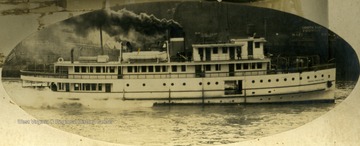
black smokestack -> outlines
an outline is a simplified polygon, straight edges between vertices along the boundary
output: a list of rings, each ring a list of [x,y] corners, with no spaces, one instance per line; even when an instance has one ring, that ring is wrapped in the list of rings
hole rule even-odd
[[[71,56],[70,54],[71,58],[71,62],[73,65],[74,61],[74,49],[71,49]]]
[[[102,30],[102,26],[99,26],[100,32],[100,41],[101,45],[100,43],[101,51],[101,55],[104,55],[103,40]]]

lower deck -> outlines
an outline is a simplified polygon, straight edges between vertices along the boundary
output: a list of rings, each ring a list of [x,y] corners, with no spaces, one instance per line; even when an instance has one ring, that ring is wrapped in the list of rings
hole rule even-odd
[[[191,78],[157,79],[96,79],[55,79],[55,78],[43,80],[36,77],[32,77],[26,76],[22,77],[23,81],[23,86],[30,86],[33,84],[45,84],[42,86],[49,86],[53,91],[60,92],[78,93],[80,95],[86,93],[97,93],[111,96],[125,100],[158,100],[183,102],[181,100],[199,100],[202,102],[214,100],[219,101],[226,99],[233,99],[233,102],[250,102],[253,100],[260,102],[272,101],[275,98],[281,101],[286,101],[292,98],[305,98],[297,96],[308,95],[313,95],[313,93],[326,93],[335,89],[335,69],[324,69],[326,70],[311,71],[299,73],[277,74],[250,76],[224,77]],[[318,99],[333,99],[335,95],[329,95],[326,97],[318,97]]]

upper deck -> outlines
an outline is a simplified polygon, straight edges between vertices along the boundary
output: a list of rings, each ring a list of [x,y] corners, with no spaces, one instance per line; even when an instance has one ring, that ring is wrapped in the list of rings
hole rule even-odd
[[[243,60],[254,59],[258,60],[265,59],[264,50],[264,43],[266,42],[264,38],[258,38],[248,37],[250,38],[242,39],[232,39],[229,43],[213,44],[196,44],[192,45],[193,49],[193,60],[196,61],[213,61],[234,60]]]

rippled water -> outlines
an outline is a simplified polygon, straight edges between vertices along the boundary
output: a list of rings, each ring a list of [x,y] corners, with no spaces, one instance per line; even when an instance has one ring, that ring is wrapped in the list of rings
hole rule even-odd
[[[356,82],[338,82],[336,94],[337,99],[336,104],[330,103],[287,104],[263,104],[222,106],[218,105],[206,106],[173,106],[137,107],[137,103],[130,103],[133,108],[88,108],[78,104],[67,104],[57,107],[21,107],[27,112],[40,120],[62,120],[63,123],[59,122],[48,123],[52,126],[62,130],[95,139],[116,143],[135,145],[204,145],[225,144],[263,137],[292,129],[305,124],[324,114],[345,99],[352,90]],[[73,120],[92,121],[102,121],[105,123],[64,123],[64,121],[75,121]],[[15,90],[12,85],[20,83],[3,81],[4,86],[7,90]]]

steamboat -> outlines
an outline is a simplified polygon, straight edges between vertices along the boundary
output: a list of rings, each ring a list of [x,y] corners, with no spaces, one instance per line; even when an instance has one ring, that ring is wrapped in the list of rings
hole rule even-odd
[[[170,38],[165,41],[158,50],[145,51],[130,49],[124,45],[120,45],[118,60],[110,61],[108,55],[88,56],[81,56],[74,60],[74,50],[70,50],[71,60],[60,58],[54,63],[52,72],[48,73],[25,70],[21,71],[22,87],[49,87],[52,92],[61,92],[67,95],[76,94],[79,100],[91,98],[87,95],[103,96],[107,99],[138,100],[150,100],[157,104],[216,104],[269,103],[302,102],[334,102],[334,97],[336,68],[334,63],[321,64],[318,56],[272,57],[264,53],[265,38],[257,37],[249,37],[238,39],[233,39],[224,43],[201,43],[192,45],[192,55],[186,56],[176,52],[184,48],[184,38]],[[177,59],[172,58],[172,54],[177,54]]]

